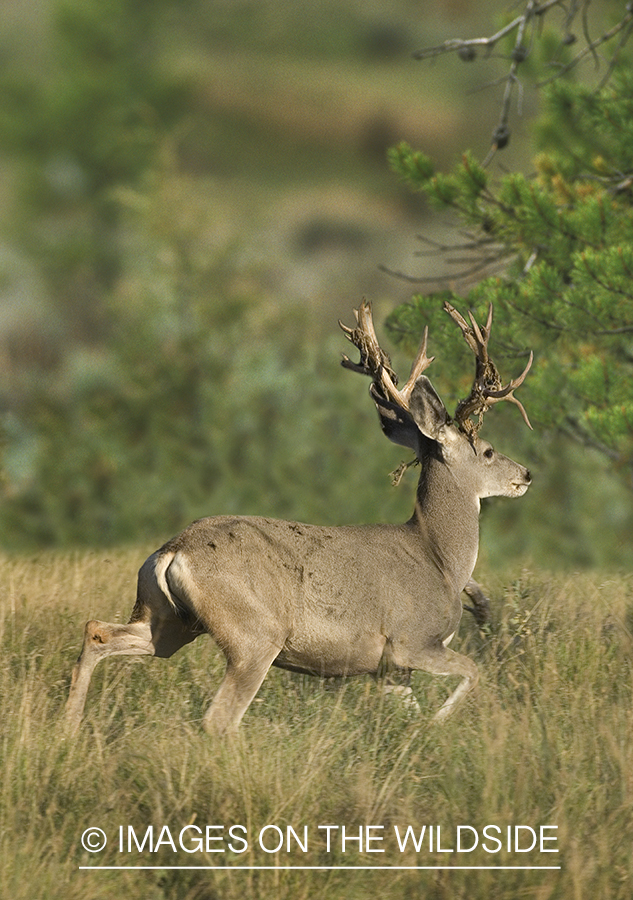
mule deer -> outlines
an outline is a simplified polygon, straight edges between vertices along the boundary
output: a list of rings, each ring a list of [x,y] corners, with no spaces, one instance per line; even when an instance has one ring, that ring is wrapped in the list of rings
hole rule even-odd
[[[414,512],[405,524],[318,526],[254,517],[212,517],[196,521],[147,559],[139,571],[137,598],[128,625],[88,621],[82,651],[74,669],[67,707],[67,721],[73,731],[80,724],[93,667],[112,654],[168,657],[201,634],[210,633],[226,657],[225,676],[203,720],[207,730],[222,734],[234,732],[272,665],[322,677],[423,670],[432,674],[461,676],[461,682],[436,713],[435,720],[445,719],[478,681],[478,669],[469,658],[446,648],[462,616],[461,593],[471,577],[477,555],[480,499],[494,495],[517,497],[523,495],[532,481],[527,469],[497,452],[477,435],[484,411],[502,399],[516,403],[529,426],[526,412],[513,394],[530,369],[531,357],[522,375],[504,387],[487,351],[493,308],[483,328],[470,316],[470,324],[450,305],[445,306],[476,356],[476,375],[470,395],[460,403],[452,419],[424,372],[429,365],[426,330],[408,381],[400,390],[388,357],[378,346],[369,305],[364,301],[356,312],[357,328],[340,327],[360,352],[359,364],[344,356],[343,366],[372,377],[371,392],[386,436],[413,451],[422,465]]]

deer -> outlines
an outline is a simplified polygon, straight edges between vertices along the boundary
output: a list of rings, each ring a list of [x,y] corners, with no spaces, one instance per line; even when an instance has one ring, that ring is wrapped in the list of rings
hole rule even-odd
[[[406,382],[401,389],[389,357],[378,344],[370,304],[364,299],[355,313],[356,327],[339,326],[361,355],[358,364],[344,354],[342,366],[371,378],[370,392],[384,433],[394,443],[412,450],[421,465],[414,510],[406,523],[323,526],[254,516],[214,516],[196,520],[150,556],[139,569],[136,601],[127,624],[87,621],[80,655],[72,673],[65,718],[71,734],[79,729],[93,669],[109,656],[149,655],[165,659],[203,634],[211,635],[227,661],[224,676],[202,720],[205,731],[222,736],[233,736],[271,666],[320,677],[370,675],[377,678],[420,670],[432,675],[459,676],[461,680],[431,720],[442,723],[478,684],[479,670],[471,658],[447,648],[462,618],[461,591],[470,584],[478,552],[480,501],[489,496],[521,497],[533,481],[528,468],[499,453],[478,435],[485,411],[502,400],[517,405],[527,425],[531,426],[524,407],[514,394],[530,370],[533,353],[521,375],[504,385],[488,353],[493,306],[483,327],[469,312],[469,322],[447,302],[445,308],[475,355],[476,371],[471,391],[451,417],[425,373],[434,358],[427,355],[428,326]]]

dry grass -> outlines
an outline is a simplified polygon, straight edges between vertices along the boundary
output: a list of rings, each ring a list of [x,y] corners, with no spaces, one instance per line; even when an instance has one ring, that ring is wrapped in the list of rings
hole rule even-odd
[[[221,658],[205,638],[168,661],[111,659],[95,672],[84,727],[75,741],[66,740],[60,720],[71,670],[86,618],[125,619],[133,602],[135,571],[144,557],[143,548],[132,551],[3,560],[0,628],[3,644],[0,683],[2,706],[0,832],[0,896],[21,900],[140,898],[324,897],[527,898],[630,898],[633,879],[633,824],[632,659],[633,581],[630,577],[554,576],[525,571],[512,583],[489,579],[499,623],[489,635],[478,634],[468,615],[461,626],[461,647],[479,662],[483,679],[477,695],[444,728],[429,727],[430,715],[447,693],[444,681],[417,674],[414,683],[423,708],[418,718],[382,697],[371,681],[362,679],[332,686],[273,670],[246,716],[239,741],[225,745],[202,733],[200,718],[222,674]],[[485,825],[512,826],[557,825],[559,854],[482,851],[481,845],[471,853],[398,850],[393,827],[441,825],[443,847],[455,845],[456,827],[467,824],[481,831]],[[244,853],[176,853],[165,843],[154,852],[119,853],[118,827],[132,825],[139,840],[151,824],[156,838],[165,824],[176,841],[183,826],[245,826],[249,845]],[[561,865],[561,870],[241,870],[80,870],[80,865],[311,865]],[[352,841],[342,853],[339,830],[328,854],[321,825],[346,825],[348,835],[367,825],[382,826],[384,854],[360,852]],[[264,853],[256,837],[266,824],[310,835],[306,853],[293,841],[290,852]],[[96,825],[109,835],[108,849],[92,855],[81,849],[81,834]],[[266,832],[271,847],[277,833]]]

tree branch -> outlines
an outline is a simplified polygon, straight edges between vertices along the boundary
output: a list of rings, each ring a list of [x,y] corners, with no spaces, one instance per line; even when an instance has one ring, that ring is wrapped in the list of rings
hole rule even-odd
[[[518,75],[520,65],[527,60],[531,52],[534,27],[556,6],[566,12],[560,48],[570,46],[577,40],[572,31],[574,22],[580,11],[581,28],[586,44],[567,64],[559,64],[552,58],[549,64],[558,68],[554,75],[536,84],[540,87],[562,76],[578,65],[589,56],[593,57],[597,69],[601,60],[596,50],[621,33],[621,39],[608,62],[607,71],[597,87],[602,88],[610,78],[617,58],[633,31],[633,3],[627,3],[623,17],[616,25],[596,38],[591,37],[587,14],[591,0],[571,0],[568,6],[561,0],[526,0],[523,12],[491,36],[468,39],[450,39],[439,45],[414,52],[413,57],[418,60],[431,59],[447,53],[456,53],[464,62],[473,62],[477,57],[478,51],[483,50],[485,58],[489,58],[498,43],[516,32],[513,47],[509,54],[510,66],[508,73],[490,84],[505,84],[502,100],[500,116],[491,138],[491,147],[482,163],[484,167],[488,165],[498,150],[503,149],[509,142],[511,134],[509,123],[512,104],[515,89],[522,90]]]

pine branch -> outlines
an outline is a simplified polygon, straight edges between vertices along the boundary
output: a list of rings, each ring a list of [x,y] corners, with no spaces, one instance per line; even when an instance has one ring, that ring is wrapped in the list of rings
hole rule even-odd
[[[514,44],[509,54],[510,66],[506,74],[484,86],[489,87],[504,83],[504,88],[499,119],[492,133],[490,149],[481,166],[487,167],[498,151],[508,145],[511,136],[510,115],[515,92],[519,93],[519,115],[521,103],[522,86],[518,76],[520,66],[528,59],[533,49],[535,28],[542,23],[546,16],[554,7],[566,10],[560,47],[570,47],[577,39],[572,30],[576,19],[580,12],[581,28],[586,44],[568,63],[558,64],[553,57],[549,64],[557,67],[557,71],[550,77],[539,82],[536,86],[541,87],[568,73],[589,56],[593,58],[597,69],[601,64],[597,50],[617,36],[621,37],[608,62],[606,73],[598,85],[598,90],[608,82],[618,58],[633,31],[633,3],[627,3],[622,19],[610,29],[595,38],[591,37],[588,20],[588,10],[591,0],[583,0],[580,5],[574,0],[567,6],[560,0],[527,0],[523,12],[493,35],[469,39],[451,38],[439,45],[414,52],[413,57],[419,60],[432,59],[448,53],[456,53],[463,62],[475,61],[479,51],[484,51],[484,58],[489,58],[498,44],[514,34]]]
[[[587,44],[568,64],[561,66],[557,72],[549,78],[538,83],[538,88],[548,84],[570,71],[589,55],[593,56],[597,68],[599,67],[600,61],[595,49],[608,41],[624,30],[624,33],[610,61],[606,74],[599,84],[598,89],[602,88],[607,83],[617,61],[619,54],[625,45],[633,29],[633,10],[628,9],[624,18],[611,29],[592,41],[589,35],[587,22],[582,24]]]

